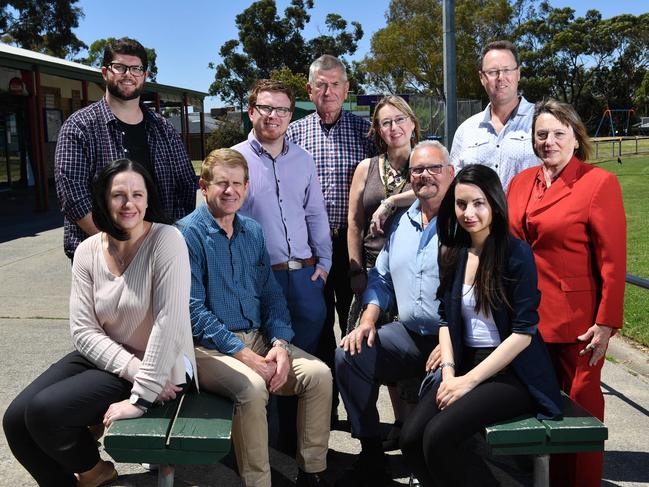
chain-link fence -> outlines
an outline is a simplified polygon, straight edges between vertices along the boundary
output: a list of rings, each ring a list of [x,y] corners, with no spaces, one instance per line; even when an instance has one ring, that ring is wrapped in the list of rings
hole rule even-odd
[[[409,100],[409,104],[413,110],[419,121],[423,139],[432,138],[437,139],[444,143],[444,132],[445,102],[431,96],[421,95],[410,95]],[[482,110],[482,105],[480,100],[468,99],[461,99],[457,101],[457,120],[458,126],[468,118]]]

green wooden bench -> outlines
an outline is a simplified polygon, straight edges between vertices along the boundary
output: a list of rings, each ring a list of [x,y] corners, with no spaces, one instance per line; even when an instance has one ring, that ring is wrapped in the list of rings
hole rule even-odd
[[[521,455],[525,454],[534,456],[534,487],[549,487],[549,455],[556,453],[573,453],[599,451],[604,451],[604,443],[608,436],[607,427],[600,421],[574,402],[568,396],[564,395],[563,420],[538,420],[534,417],[523,417],[489,426],[485,430],[486,441],[494,455]]]
[[[159,465],[158,487],[169,487],[173,485],[174,475],[174,465],[185,464],[217,464],[231,449],[231,426],[233,410],[233,403],[225,398],[205,392],[191,392],[176,400],[151,409],[140,418],[120,420],[114,422],[106,432],[104,439],[104,448],[115,461],[126,463],[147,463]]]

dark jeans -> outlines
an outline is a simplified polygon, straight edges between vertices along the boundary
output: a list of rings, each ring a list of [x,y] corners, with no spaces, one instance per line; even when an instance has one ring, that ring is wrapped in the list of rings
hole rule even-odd
[[[339,347],[336,351],[336,378],[339,390],[347,411],[351,427],[352,436],[358,438],[380,438],[380,424],[378,411],[376,406],[380,385],[388,383],[395,383],[403,379],[425,375],[425,362],[439,341],[437,335],[422,336],[407,329],[398,321],[378,327],[373,347],[368,347],[366,341],[363,342],[361,353],[351,355]]]
[[[414,410],[407,419],[401,431],[400,444],[406,462],[423,487],[435,486],[492,485],[489,481],[490,474],[486,468],[480,469],[480,480],[467,481],[466,472],[472,470],[473,475],[483,462],[472,452],[467,450],[468,441],[474,434],[483,430],[486,425],[534,412],[534,404],[526,386],[520,381],[512,370],[508,368],[474,388],[442,411],[438,410],[436,403],[436,396],[441,383],[437,383],[422,397]],[[464,374],[488,355],[474,349],[473,355],[468,348],[457,375]]]
[[[93,467],[100,459],[94,438],[86,426],[100,423],[109,405],[129,397],[132,386],[130,382],[111,373],[98,369],[82,355],[76,351],[67,355],[53,365],[36,379],[15,398],[6,411],[3,420],[3,428],[12,453],[41,486],[64,487],[76,487],[75,472],[84,472]]]
[[[287,302],[287,306],[290,314],[292,327],[295,334],[292,343],[310,354],[315,354],[322,333],[326,310],[325,311],[324,290],[325,284],[321,278],[311,282],[311,277],[315,271],[314,265],[297,270],[279,270],[273,271],[275,278],[281,287]]]

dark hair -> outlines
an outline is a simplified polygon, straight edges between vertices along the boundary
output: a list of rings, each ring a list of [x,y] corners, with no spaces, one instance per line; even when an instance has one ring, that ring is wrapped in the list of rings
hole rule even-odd
[[[118,159],[108,164],[94,178],[92,188],[92,218],[96,227],[117,240],[124,241],[129,239],[129,235],[116,225],[112,219],[108,207],[108,195],[114,176],[124,171],[134,171],[143,177],[147,191],[147,208],[144,219],[150,222],[172,224],[171,220],[165,213],[160,202],[157,189],[153,179],[147,170],[139,163],[126,159]]]
[[[546,99],[535,104],[532,126],[532,134],[534,139],[536,121],[539,115],[546,113],[552,115],[565,126],[570,126],[573,130],[578,145],[575,151],[575,156],[582,161],[587,161],[592,153],[592,147],[587,132],[586,128],[572,105],[552,99]],[[533,149],[535,154],[539,156],[536,145],[533,141]]]
[[[492,212],[492,219],[489,235],[486,240],[480,256],[480,261],[475,278],[476,312],[488,313],[490,308],[498,309],[502,303],[510,307],[503,284],[505,263],[508,255],[509,237],[508,209],[504,191],[497,173],[487,166],[477,164],[464,167],[454,178],[441,203],[437,218],[437,227],[440,245],[440,284],[437,295],[441,299],[445,290],[451,288],[460,252],[471,245],[470,234],[459,225],[455,212],[455,189],[458,184],[471,184],[480,188],[486,196]]]
[[[102,66],[108,66],[114,59],[117,54],[137,56],[145,70],[148,70],[148,58],[145,48],[136,40],[124,37],[119,39],[115,39],[107,43],[104,49],[102,64]]]
[[[507,40],[497,40],[487,44],[482,50],[481,55],[479,62],[479,67],[480,71],[482,70],[484,59],[487,53],[492,50],[507,50],[511,52],[515,60],[517,66],[520,65],[516,46],[511,42]]]
[[[295,96],[291,87],[283,82],[283,81],[271,79],[258,79],[253,85],[249,97],[248,104],[249,108],[253,108],[256,103],[259,93],[266,91],[269,92],[280,92],[286,94],[290,101],[291,112],[293,112],[295,107]]]

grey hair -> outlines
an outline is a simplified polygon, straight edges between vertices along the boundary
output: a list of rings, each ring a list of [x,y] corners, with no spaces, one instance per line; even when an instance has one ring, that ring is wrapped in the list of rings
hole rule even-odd
[[[313,84],[315,81],[317,71],[327,71],[338,68],[342,73],[344,81],[347,81],[346,65],[336,57],[328,54],[324,54],[318,58],[310,65],[309,72],[309,83]]]
[[[416,150],[424,148],[434,148],[439,150],[442,152],[443,158],[445,163],[448,163],[450,158],[449,153],[446,147],[437,140],[423,140],[415,145],[412,149],[409,158],[409,162]]]

